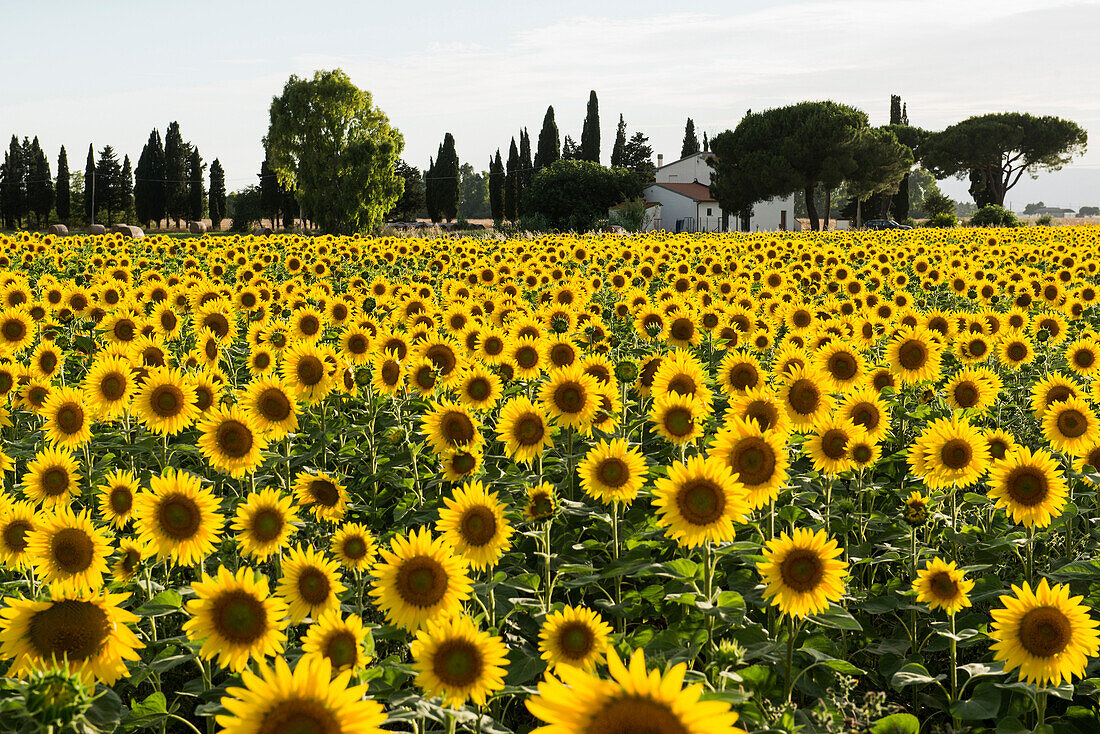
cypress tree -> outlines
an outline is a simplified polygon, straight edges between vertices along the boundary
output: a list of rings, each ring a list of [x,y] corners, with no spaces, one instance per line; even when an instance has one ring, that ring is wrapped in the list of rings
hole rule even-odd
[[[625,158],[626,136],[626,125],[622,114],[620,114],[620,118],[618,123],[614,145],[612,150],[610,163],[612,167],[620,167],[624,166]]]
[[[529,133],[525,127],[521,130],[516,188],[516,211],[517,217],[526,213],[524,208],[525,196],[530,187],[533,174],[533,167],[532,152]]]
[[[277,228],[276,218],[280,216],[283,200],[283,192],[276,175],[269,167],[269,160],[265,151],[265,157],[262,163],[259,175],[260,183],[260,213],[261,219],[265,217],[271,220],[272,230]]]
[[[685,127],[684,139],[682,145],[681,158],[685,158],[700,151],[700,144],[695,131],[695,127],[692,118],[688,118]]]
[[[579,148],[579,159],[598,163],[600,159],[600,147],[601,149],[598,103],[596,92],[591,90],[586,115],[583,126]]]
[[[199,221],[203,219],[206,194],[204,189],[203,174],[206,166],[202,161],[198,148],[192,146],[188,161],[189,178],[188,187],[188,213],[191,221]]]
[[[5,224],[9,228],[13,229],[22,225],[22,220],[27,211],[27,194],[26,190],[27,164],[24,154],[24,148],[20,144],[17,136],[13,135],[6,153],[3,168],[3,187],[2,194]]]
[[[165,154],[159,131],[155,129],[150,133],[149,138],[142,151],[135,171],[134,196],[135,214],[139,223],[146,227],[150,222],[159,223],[166,215],[165,184]]]
[[[909,199],[909,174],[907,173],[899,183],[897,192],[890,196],[890,207],[893,218],[898,221],[903,221],[909,217],[910,204]],[[899,95],[891,95],[890,125],[908,126],[908,120],[907,111]],[[882,196],[889,196],[888,193]]]
[[[123,165],[121,171],[119,198],[120,204],[120,209],[123,220],[128,220],[133,202],[133,176],[132,165],[128,155],[124,155]]]
[[[452,134],[448,132],[445,136],[441,149],[440,157],[435,161],[438,172],[439,204],[441,213],[448,223],[457,219],[460,199],[460,165],[455,146],[455,142]]]
[[[112,146],[107,145],[100,152],[94,171],[96,181],[95,206],[97,211],[101,210],[105,211],[108,225],[114,222],[114,214],[121,209],[122,170],[116,154]]]
[[[424,176],[425,184],[426,207],[429,219],[434,223],[441,221],[438,196],[437,175],[437,162],[430,157],[429,162],[429,166]],[[439,156],[439,152],[437,152],[437,159]]]
[[[580,149],[570,135],[566,135],[563,143],[561,159],[564,160],[575,160],[580,159]]]
[[[187,217],[189,206],[187,190],[189,146],[182,138],[178,122],[172,121],[166,130],[164,141],[165,167],[165,209],[167,217],[175,220],[178,228],[181,224],[182,220]]]
[[[52,177],[48,160],[36,135],[30,147],[30,153],[27,159],[27,186],[28,208],[35,216],[36,226],[40,227],[43,219],[48,220],[53,205],[54,193]]]
[[[520,191],[519,186],[520,158],[514,137],[510,145],[506,166],[504,208],[505,215],[508,220],[514,221],[518,218]]]
[[[98,208],[98,204],[96,200],[97,194],[96,168],[93,147],[90,142],[89,146],[84,175],[84,190],[82,203],[86,220],[91,224],[95,224],[95,213]]]
[[[56,187],[56,210],[58,219],[64,223],[68,223],[70,215],[71,200],[70,193],[70,175],[65,147],[62,146],[58,157]]]
[[[561,145],[557,126],[555,121],[554,110],[551,104],[547,110],[540,133],[533,163],[534,169],[539,170],[548,167],[560,158]]]
[[[704,131],[703,137],[702,150],[705,152],[709,152],[710,148],[710,142],[706,131]]]
[[[902,124],[902,108],[901,97],[898,95],[891,95],[889,124],[894,125]]]
[[[499,147],[495,156],[490,158],[490,178],[489,185],[491,214],[495,223],[500,223],[504,217],[505,175]]]
[[[221,226],[221,221],[225,218],[227,211],[227,196],[225,186],[224,170],[219,159],[215,158],[210,168],[209,208],[209,212],[212,223],[212,229],[219,230]]]

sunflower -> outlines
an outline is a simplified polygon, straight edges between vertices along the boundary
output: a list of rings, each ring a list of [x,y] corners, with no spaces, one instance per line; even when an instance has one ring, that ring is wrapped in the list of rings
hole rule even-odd
[[[453,382],[452,387],[457,392],[460,401],[472,409],[477,410],[490,410],[494,407],[501,396],[501,385],[500,378],[483,366],[475,364],[463,370]]]
[[[242,555],[261,561],[267,560],[272,554],[280,553],[289,543],[290,536],[296,531],[294,524],[297,520],[297,509],[293,506],[291,498],[268,486],[257,492],[249,493],[237,507],[231,529],[236,532],[236,540]]]
[[[1098,623],[1092,619],[1080,596],[1071,597],[1069,585],[1062,584],[1049,585],[1045,578],[1034,589],[1026,582],[1021,586],[1012,585],[1013,595],[1002,595],[999,599],[1005,608],[992,610],[993,623],[988,635],[995,641],[991,646],[996,661],[1004,661],[1006,673],[1019,668],[1019,679],[1044,686],[1071,682],[1073,677],[1083,677],[1089,658],[1097,655],[1100,650],[1100,637],[1096,630]]]
[[[339,610],[331,610],[323,613],[311,624],[302,640],[303,657],[326,658],[335,672],[362,670],[372,659],[366,644],[370,636],[359,615],[351,614],[345,618],[341,617]]]
[[[988,446],[979,431],[969,423],[955,416],[951,418],[937,420],[928,425],[911,447],[909,460],[915,471],[931,488],[965,488],[974,484],[989,468],[990,458]]]
[[[734,418],[743,419],[755,423],[762,431],[784,437],[791,432],[791,422],[788,414],[775,391],[769,385],[749,389],[743,393],[730,396],[725,416],[727,422]]]
[[[480,446],[484,439],[481,433],[481,424],[465,407],[453,402],[432,402],[432,409],[423,417],[423,428],[425,436],[437,454],[442,454],[447,451],[458,448],[474,448]]]
[[[418,396],[427,397],[435,393],[439,381],[437,368],[431,359],[422,356],[411,358],[407,366],[408,382]]]
[[[761,429],[755,421],[733,418],[716,435],[708,453],[710,457],[724,462],[748,493],[747,501],[751,509],[757,509],[775,501],[787,479],[788,459],[785,436]]]
[[[624,734],[628,732],[645,732],[649,734],[746,734],[735,726],[738,716],[725,701],[713,700],[701,701],[702,686],[695,684],[682,689],[682,682],[687,669],[687,663],[679,663],[666,672],[648,670],[642,649],[635,650],[627,666],[612,646],[607,650],[609,681],[584,670],[570,665],[561,666],[538,685],[538,694],[527,698],[526,706],[533,715],[546,724],[539,731],[556,734]]]
[[[27,536],[27,556],[39,580],[55,589],[71,590],[78,593],[99,591],[103,584],[103,577],[108,568],[107,559],[110,553],[109,539],[93,525],[86,510],[77,516],[69,507],[61,507],[52,514],[41,517],[36,529]]]
[[[78,466],[72,454],[67,450],[52,448],[46,448],[36,454],[35,459],[27,463],[27,469],[22,481],[25,495],[31,501],[42,506],[47,510],[69,505],[72,500],[81,495],[80,482],[83,477],[77,472]]]
[[[1046,373],[1043,378],[1032,385],[1031,392],[1031,408],[1035,417],[1041,421],[1047,411],[1053,404],[1084,395],[1083,390],[1072,380],[1060,373]]]
[[[1081,450],[1080,454],[1074,464],[1075,469],[1078,473],[1083,474],[1087,471],[1100,473],[1100,440]]]
[[[655,400],[648,417],[660,435],[674,445],[681,446],[693,441],[703,433],[706,410],[696,399],[672,394],[662,400]]]
[[[940,609],[951,616],[962,609],[972,605],[968,595],[974,586],[974,582],[966,578],[965,572],[956,566],[954,561],[947,563],[937,556],[918,572],[913,587],[918,602],[927,604],[931,610]]]
[[[84,400],[99,418],[108,420],[119,417],[128,411],[136,386],[136,382],[133,371],[127,362],[118,356],[105,356],[94,361],[85,378],[83,384]]]
[[[1100,368],[1100,346],[1095,339],[1078,339],[1069,345],[1065,351],[1065,358],[1071,370],[1076,374],[1083,376],[1094,376]]]
[[[203,572],[202,580],[191,583],[195,598],[187,602],[186,609],[193,616],[182,625],[189,640],[202,643],[198,655],[207,660],[217,659],[218,664],[239,673],[247,669],[250,660],[262,660],[269,656],[281,656],[284,650],[287,609],[282,600],[270,592],[267,578],[244,566],[234,573],[222,565],[214,578]]]
[[[768,541],[763,560],[756,565],[766,585],[764,596],[784,614],[801,617],[824,612],[831,602],[838,602],[844,594],[844,578],[847,574],[847,563],[836,558],[843,553],[836,541],[829,538],[824,530],[813,531],[800,527],[789,534],[785,532],[778,538]]]
[[[372,384],[375,390],[384,395],[391,395],[399,392],[404,385],[404,372],[394,351],[375,355],[371,364]]]
[[[527,500],[524,511],[525,518],[532,521],[543,521],[551,519],[559,508],[555,489],[553,485],[547,482],[542,483],[528,487],[527,492]]]
[[[348,496],[346,489],[334,476],[327,473],[312,473],[303,471],[296,476],[293,487],[295,499],[301,506],[309,506],[316,519],[336,522],[342,519],[347,512]]]
[[[334,357],[329,347],[307,342],[296,342],[283,351],[283,361],[280,373],[286,386],[295,394],[296,399],[313,404],[317,404],[332,391],[335,386],[332,373],[325,362]]]
[[[815,362],[818,369],[830,379],[835,392],[843,392],[855,386],[864,379],[866,371],[866,362],[862,354],[857,350],[842,342],[833,341],[815,354]]]
[[[953,409],[972,409],[979,414],[988,412],[995,402],[1003,386],[1001,378],[994,372],[986,368],[968,368],[959,371],[946,382],[945,387],[947,402]]]
[[[989,496],[996,500],[997,506],[1003,508],[1011,515],[1013,522],[1029,527],[1043,528],[1049,526],[1052,520],[1062,514],[1066,502],[1067,486],[1057,463],[1050,453],[1042,449],[1034,451],[1024,446],[1017,446],[1003,459],[994,462],[990,470],[989,485]]]
[[[0,511],[0,557],[9,570],[22,570],[29,562],[27,551],[29,538],[41,521],[31,503],[21,501],[12,503]]]
[[[1092,408],[1080,397],[1072,397],[1050,406],[1042,420],[1042,433],[1053,448],[1076,456],[1100,437],[1100,422]]]
[[[654,490],[654,504],[658,511],[657,525],[665,528],[666,534],[683,546],[694,547],[709,542],[717,543],[732,540],[735,533],[734,523],[741,522],[750,510],[747,490],[733,475],[726,463],[718,459],[693,456],[670,467],[668,476],[657,480]]]
[[[177,370],[169,368],[156,368],[151,370],[139,387],[133,399],[132,410],[144,423],[148,429],[162,435],[175,435],[189,427],[199,415],[196,399],[196,393],[192,383]]]
[[[862,437],[862,432],[852,421],[836,416],[819,422],[805,444],[805,450],[810,457],[815,470],[826,476],[833,476],[849,469],[851,465],[850,444]]]
[[[434,621],[428,620],[418,632],[410,647],[417,675],[415,680],[428,697],[442,696],[445,704],[454,707],[462,707],[468,699],[482,707],[490,694],[503,688],[508,648],[501,638],[478,629],[473,620],[465,616],[453,616]]]
[[[628,505],[634,500],[646,480],[647,470],[645,459],[640,450],[629,447],[625,440],[616,438],[609,441],[601,441],[589,450],[577,470],[581,478],[581,484],[586,494],[606,504],[618,502]]]
[[[584,607],[567,606],[562,609],[551,613],[546,616],[539,633],[539,649],[542,659],[554,669],[566,664],[592,673],[603,661],[610,642],[611,628],[597,612]]]
[[[905,502],[905,510],[904,519],[906,523],[914,527],[918,527],[922,525],[927,521],[928,515],[928,501],[920,492],[912,491]]]
[[[204,560],[217,545],[224,521],[218,509],[219,500],[210,489],[202,487],[198,476],[173,469],[167,469],[162,475],[150,477],[150,492],[136,495],[134,512],[138,539],[162,560],[170,559],[179,565],[193,565]]]
[[[865,385],[847,393],[837,407],[837,416],[851,422],[863,431],[867,440],[874,442],[882,441],[888,434],[890,426],[890,409],[879,397],[878,392],[869,386]]]
[[[45,667],[62,666],[89,684],[98,681],[108,685],[127,675],[126,661],[139,661],[141,656],[135,650],[145,647],[129,626],[138,623],[138,617],[120,606],[129,594],[85,593],[63,593],[49,600],[36,600],[8,597],[0,614],[0,656],[15,659],[7,675],[22,676]]]
[[[718,368],[717,374],[719,386],[726,395],[732,397],[763,386],[766,374],[757,359],[751,355],[736,351],[730,351],[723,359]]]
[[[308,616],[316,619],[318,615],[326,611],[339,608],[339,596],[346,588],[340,580],[339,564],[312,547],[304,548],[300,545],[292,549],[282,563],[282,574],[278,584],[277,592],[287,603],[291,622],[296,624]]]
[[[710,405],[714,394],[706,387],[706,373],[702,365],[688,351],[677,349],[663,359],[654,376],[651,387],[651,392],[655,400],[665,399],[674,393],[684,397],[694,398],[704,405]]]
[[[1008,454],[1017,444],[1015,438],[1010,434],[1000,429],[988,428],[982,432],[992,460],[997,460],[1005,458]]]
[[[997,355],[999,360],[1005,367],[1016,368],[1034,361],[1035,357],[1035,350],[1032,340],[1021,332],[1009,332],[1003,334],[997,345]]]
[[[276,658],[274,669],[261,665],[259,675],[246,670],[242,674],[243,687],[229,687],[220,704],[230,713],[217,715],[216,720],[223,734],[266,734],[270,732],[323,732],[327,734],[387,734],[381,727],[387,720],[382,705],[366,697],[366,686],[348,686],[353,672],[349,669],[334,676],[330,661],[322,656],[310,656],[299,659],[292,673],[284,657]]]
[[[586,373],[580,363],[569,366],[552,370],[540,391],[540,405],[544,412],[558,421],[559,425],[567,427],[584,429],[591,423],[600,406],[596,380]]]
[[[50,391],[41,412],[45,420],[46,438],[51,444],[72,450],[79,448],[91,440],[91,432],[89,416],[81,392],[71,387],[59,387]]]
[[[449,616],[459,612],[462,604],[471,594],[472,588],[464,559],[454,553],[450,545],[442,538],[433,539],[429,528],[423,527],[404,536],[397,536],[392,540],[390,549],[380,549],[381,558],[372,569],[374,583],[370,593],[390,624],[414,631],[431,619]]]
[[[810,366],[792,369],[782,381],[779,389],[780,399],[789,418],[794,431],[801,433],[811,433],[817,423],[832,413],[833,400],[827,389],[830,380],[818,370]]]
[[[340,564],[346,568],[358,571],[369,568],[377,552],[377,547],[373,536],[366,526],[356,523],[345,523],[340,526],[333,536],[330,547]]]
[[[297,431],[298,425],[299,406],[289,389],[281,380],[268,377],[264,377],[254,381],[245,389],[241,400],[241,404],[246,414],[251,417],[254,425],[272,440],[277,440]]]
[[[0,312],[0,349],[13,356],[17,355],[29,346],[34,339],[33,322],[29,315],[21,310],[13,308]]]
[[[904,331],[894,338],[887,347],[887,357],[891,371],[902,383],[913,384],[934,379],[940,374],[942,351],[934,335],[924,327],[916,327]]]
[[[198,425],[200,433],[198,441],[200,449],[214,468],[235,478],[241,478],[254,471],[263,462],[262,451],[266,448],[268,440],[257,428],[251,415],[237,406],[226,407],[220,406],[211,411]]]
[[[504,353],[502,357],[496,360],[497,364],[507,362],[513,366],[516,379],[535,379],[541,374],[545,348],[544,341],[540,338],[522,337],[509,340]]]
[[[504,444],[505,454],[519,462],[530,463],[533,459],[541,455],[545,449],[553,445],[553,436],[555,429],[537,406],[525,396],[520,395],[507,402],[501,410],[496,429],[498,440]]]
[[[511,546],[510,541],[513,529],[505,517],[506,505],[500,502],[497,493],[491,493],[480,481],[474,481],[454,490],[452,498],[445,498],[444,507],[440,509],[436,530],[473,569],[480,570],[493,567]]]

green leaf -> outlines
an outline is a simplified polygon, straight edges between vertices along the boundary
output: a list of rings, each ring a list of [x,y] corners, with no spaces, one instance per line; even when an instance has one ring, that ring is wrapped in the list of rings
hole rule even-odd
[[[167,700],[162,692],[154,692],[141,701],[136,703],[131,702],[131,709],[122,724],[123,730],[130,731],[159,728],[161,722],[167,718]]]
[[[821,625],[829,628],[862,632],[863,629],[859,622],[845,609],[835,604],[829,607],[824,613],[809,616],[808,619]]]
[[[908,663],[896,672],[891,679],[891,686],[898,690],[914,685],[918,686],[922,686],[938,682],[947,678],[944,674],[932,677],[927,669],[920,663]]]
[[[897,713],[882,718],[875,722],[871,729],[871,734],[919,734],[920,726],[920,722],[914,715],[906,713]]]
[[[971,699],[958,701],[952,704],[950,709],[953,716],[965,720],[976,720],[991,719],[995,717],[1000,709],[1002,698],[1002,692],[991,682],[984,682],[976,686]]]
[[[143,617],[158,617],[175,612],[181,609],[183,601],[182,597],[179,592],[174,589],[167,589],[157,594],[150,600],[135,610],[136,614]]]
[[[817,663],[823,664],[835,671],[847,675],[864,675],[865,671],[845,660],[838,659],[821,651],[807,647],[802,647],[800,651],[807,654]]]

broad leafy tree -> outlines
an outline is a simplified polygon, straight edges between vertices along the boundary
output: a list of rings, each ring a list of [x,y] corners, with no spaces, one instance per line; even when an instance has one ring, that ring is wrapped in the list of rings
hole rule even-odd
[[[389,218],[398,221],[414,221],[425,207],[425,191],[424,182],[420,170],[408,164],[403,159],[398,159],[395,165],[395,172],[403,179],[404,183],[402,194],[389,214]]]
[[[291,75],[280,96],[273,99],[270,109],[270,125],[264,144],[270,155],[270,166],[283,185],[294,190],[303,213],[326,233],[345,233],[373,230],[401,196],[404,180],[395,172],[395,164],[404,146],[403,136],[373,102],[370,93],[355,86],[344,71],[317,71],[311,80]]]
[[[605,168],[591,161],[563,160],[536,172],[526,196],[526,208],[529,213],[543,215],[553,229],[588,230],[599,220],[607,218],[610,206],[636,198],[642,193],[637,177],[624,168]]]

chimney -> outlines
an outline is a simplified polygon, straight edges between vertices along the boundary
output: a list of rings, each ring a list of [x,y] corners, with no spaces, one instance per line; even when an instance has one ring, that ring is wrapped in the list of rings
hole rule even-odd
[[[661,167],[663,164],[663,154],[658,154],[657,157],[657,167]]]

